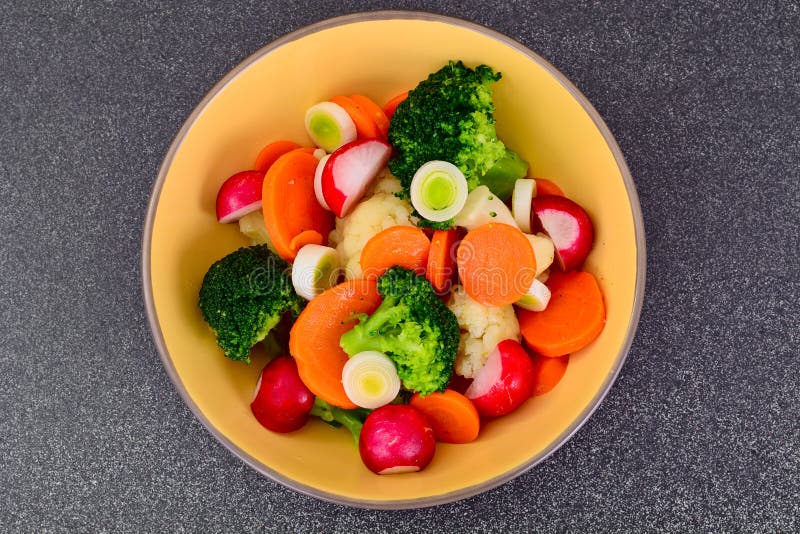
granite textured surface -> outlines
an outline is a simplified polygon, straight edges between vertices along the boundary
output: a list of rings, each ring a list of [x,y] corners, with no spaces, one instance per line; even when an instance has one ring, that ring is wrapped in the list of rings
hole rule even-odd
[[[797,1],[755,2],[424,1],[214,2],[2,2],[0,8],[0,196],[6,203],[0,222],[0,531],[269,531],[284,532],[619,531],[800,532],[800,155],[800,6]],[[380,8],[424,9],[472,20],[514,37],[551,61],[590,98],[617,138],[638,187],[647,230],[648,285],[639,331],[618,381],[591,420],[549,460],[506,485],[467,500],[430,509],[384,512],[345,508],[296,494],[252,471],[214,440],[183,404],[164,371],[147,328],[140,285],[140,243],[145,207],[162,158],[185,118],[216,81],[246,56],[280,35],[330,16]]]

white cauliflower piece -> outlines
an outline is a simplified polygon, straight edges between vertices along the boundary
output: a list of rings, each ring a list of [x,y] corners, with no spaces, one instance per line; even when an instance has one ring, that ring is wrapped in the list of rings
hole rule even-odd
[[[455,315],[461,330],[458,354],[455,360],[454,369],[457,374],[467,378],[473,378],[476,373],[485,363],[490,353],[500,341],[507,339],[520,340],[520,330],[518,321],[512,305],[497,307],[491,307],[485,306],[472,299],[459,284],[452,288],[448,306]]]
[[[361,251],[368,240],[381,231],[392,226],[412,226],[414,222],[411,205],[407,200],[399,198],[393,194],[402,190],[399,180],[389,173],[379,176],[377,182],[350,214],[343,218],[336,218],[336,226],[329,236],[329,245],[336,248],[342,263],[346,279],[355,279],[361,277],[362,273],[360,262]]]

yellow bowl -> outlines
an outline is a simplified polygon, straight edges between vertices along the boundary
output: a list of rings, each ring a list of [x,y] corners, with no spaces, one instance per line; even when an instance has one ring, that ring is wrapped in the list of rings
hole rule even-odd
[[[420,12],[372,12],[323,21],[280,38],[243,61],[208,93],[179,131],[164,160],[152,194],[143,237],[143,283],[147,311],[154,338],[167,372],[188,406],[217,439],[254,469],[299,492],[339,503],[369,508],[407,508],[435,505],[471,496],[510,480],[552,454],[586,421],[613,383],[628,352],[638,320],[644,291],[645,253],[643,224],[634,185],[618,146],[602,120],[583,95],[551,65],[524,46],[492,30],[460,20]],[[515,413],[485,425],[477,441],[464,445],[439,444],[433,461],[423,472],[390,476],[375,476],[363,466],[348,432],[313,421],[298,432],[284,435],[267,432],[250,413],[249,404],[262,361],[247,365],[223,358],[197,307],[198,289],[209,265],[246,242],[234,225],[219,225],[215,219],[215,194],[225,178],[250,166],[264,143],[283,138],[308,143],[303,124],[304,111],[313,103],[340,94],[365,93],[380,103],[411,87],[452,58],[471,64],[486,63],[504,74],[495,88],[497,129],[501,138],[530,162],[534,175],[551,178],[590,213],[596,227],[596,242],[585,268],[597,276],[607,303],[607,323],[598,340],[572,357],[564,380],[549,394],[531,399]]]

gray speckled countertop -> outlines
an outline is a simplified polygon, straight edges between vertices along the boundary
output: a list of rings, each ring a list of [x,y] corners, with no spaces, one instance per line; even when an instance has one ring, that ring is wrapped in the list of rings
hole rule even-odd
[[[4,2],[0,2],[0,192],[6,204],[0,222],[0,531],[294,531],[298,532],[603,531],[701,531],[796,532],[800,530],[800,126],[800,7],[796,1],[762,2],[656,2],[398,1],[324,1],[307,4],[267,1],[184,3],[163,2]],[[140,238],[146,203],[162,157],[186,117],[214,83],[243,58],[282,34],[330,16],[385,7],[430,10],[473,20],[516,38],[552,62],[590,98],[617,138],[638,188],[647,229],[648,286],[638,334],[617,383],[591,420],[552,458],[512,482],[465,501],[429,509],[393,512],[365,511],[324,503],[288,490],[252,471],[214,440],[185,407],[163,369],[146,325],[140,285]]]

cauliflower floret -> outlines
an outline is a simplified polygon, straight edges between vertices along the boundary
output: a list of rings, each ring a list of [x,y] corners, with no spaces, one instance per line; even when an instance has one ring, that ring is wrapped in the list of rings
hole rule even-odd
[[[487,307],[473,300],[459,284],[452,288],[448,306],[450,310],[454,313],[461,328],[461,333],[458,353],[455,360],[454,369],[457,374],[467,378],[473,378],[475,374],[485,363],[490,353],[500,341],[507,339],[520,340],[520,330],[518,321],[512,305],[497,307]]]
[[[376,194],[384,194],[393,195],[402,191],[402,186],[399,180],[390,173],[387,168],[377,178],[376,182],[371,189],[367,191],[365,198],[370,197]]]
[[[347,217],[336,219],[336,226],[329,236],[329,245],[335,247],[342,262],[346,279],[359,278],[362,274],[360,262],[361,251],[368,240],[381,231],[392,226],[410,226],[414,224],[411,205],[407,200],[401,199],[393,194],[401,190],[400,181],[386,171],[360,202]]]

